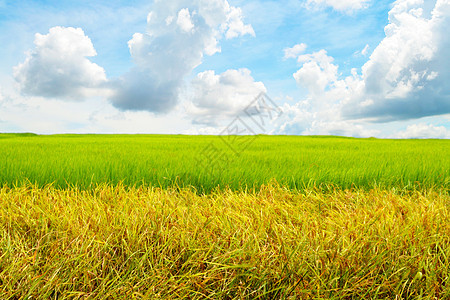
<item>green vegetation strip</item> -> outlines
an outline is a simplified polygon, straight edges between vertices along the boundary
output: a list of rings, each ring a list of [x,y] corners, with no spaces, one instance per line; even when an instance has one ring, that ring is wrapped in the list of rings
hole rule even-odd
[[[38,136],[30,134],[0,134],[0,186],[33,183],[41,187],[51,183],[60,188],[75,186],[86,189],[102,183],[117,185],[121,181],[125,186],[141,185],[165,188],[177,186],[194,188],[200,193],[208,193],[218,187],[235,190],[256,189],[274,179],[282,185],[295,190],[332,184],[340,188],[397,188],[401,189],[448,188],[450,181],[450,140],[389,140],[322,137],[268,136],[225,137],[209,136],[127,135],[68,135]]]
[[[165,189],[142,187],[131,188],[120,185],[100,185],[87,190],[29,186],[0,189],[0,294],[3,299],[170,299],[184,298],[195,299],[412,299],[450,299],[450,196],[441,190],[400,191],[373,189],[331,190],[326,193],[317,189],[294,192],[272,184],[250,193],[221,189],[201,196],[189,189]]]

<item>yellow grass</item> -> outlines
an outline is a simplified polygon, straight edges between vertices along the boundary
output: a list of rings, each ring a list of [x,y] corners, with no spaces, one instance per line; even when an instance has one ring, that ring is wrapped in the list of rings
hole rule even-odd
[[[0,189],[0,299],[174,299],[179,298],[202,299],[206,298],[219,299],[345,299],[402,298],[445,299],[450,297],[450,199],[448,191],[436,190],[407,191],[385,190],[321,190],[289,191],[273,183],[251,193],[222,190],[202,196],[188,189],[129,188],[119,185],[102,185],[88,191],[72,188],[60,189],[50,186],[42,188],[28,186]]]

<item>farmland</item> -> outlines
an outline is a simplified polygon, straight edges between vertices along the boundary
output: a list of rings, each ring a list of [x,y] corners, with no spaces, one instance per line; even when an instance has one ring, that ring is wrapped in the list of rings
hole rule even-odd
[[[326,137],[263,136],[234,138],[211,136],[119,135],[66,135],[38,136],[30,134],[2,134],[0,140],[0,299],[348,299],[450,299],[450,204],[449,187],[450,143],[446,140],[391,140]]]
[[[274,180],[283,186],[293,190],[330,184],[338,188],[365,187],[397,188],[448,187],[450,180],[450,144],[448,140],[388,140],[327,137],[255,136],[239,137],[239,143],[215,136],[113,135],[56,135],[52,136],[12,135],[0,135],[0,185],[12,185],[27,182],[41,186],[52,183],[57,187],[75,186],[84,188],[101,183],[117,184],[121,182],[127,186],[146,185],[165,188],[175,186],[195,188],[198,192],[209,192],[218,187],[229,187],[234,190],[257,188]]]

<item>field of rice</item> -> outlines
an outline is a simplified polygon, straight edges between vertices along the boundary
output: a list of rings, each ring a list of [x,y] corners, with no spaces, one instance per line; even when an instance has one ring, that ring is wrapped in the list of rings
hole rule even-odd
[[[390,140],[325,137],[268,136],[219,137],[215,136],[151,135],[62,135],[44,136],[22,135],[0,135],[0,185],[31,183],[41,186],[51,183],[61,188],[73,186],[85,188],[101,183],[117,184],[121,182],[127,186],[146,185],[164,188],[176,186],[193,187],[200,193],[211,191],[219,186],[236,190],[256,188],[275,180],[283,186],[293,190],[330,184],[341,188],[362,187],[401,188],[448,187],[450,182],[450,142],[446,140]]]
[[[390,140],[323,137],[256,136],[240,137],[136,135],[65,135],[47,136],[3,134],[0,138],[0,293],[0,299],[450,299],[450,201],[449,188],[450,144],[448,140]]]

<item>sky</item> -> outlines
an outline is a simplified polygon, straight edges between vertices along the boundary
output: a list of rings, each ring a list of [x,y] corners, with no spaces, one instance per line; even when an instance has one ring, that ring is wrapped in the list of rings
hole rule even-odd
[[[249,127],[251,133],[294,135],[331,135],[386,138],[450,138],[450,0],[378,0],[222,0],[52,1],[0,0],[0,132],[32,132],[41,134],[74,133],[222,134],[237,120]],[[278,112],[255,130],[251,122],[252,117],[266,118],[271,111],[256,110],[247,115],[249,105],[259,105],[262,98]]]

